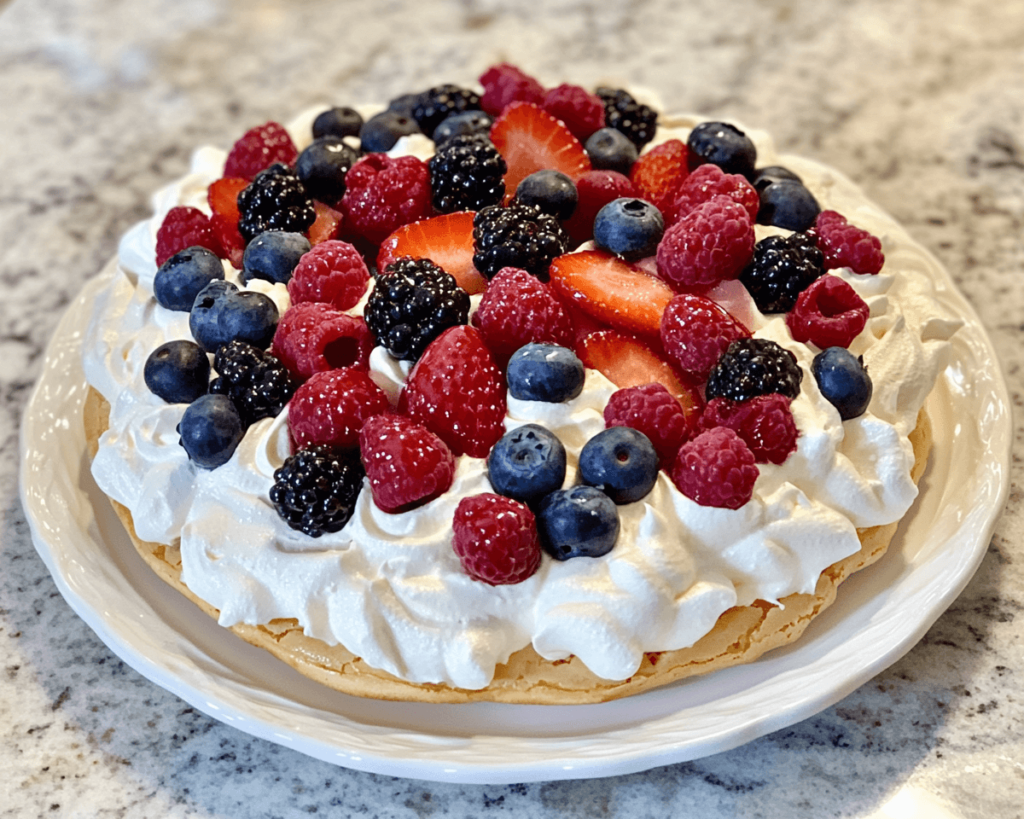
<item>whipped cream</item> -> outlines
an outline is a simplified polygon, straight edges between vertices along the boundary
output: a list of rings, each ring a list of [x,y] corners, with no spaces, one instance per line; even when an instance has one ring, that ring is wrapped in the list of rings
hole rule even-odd
[[[228,463],[211,472],[191,465],[174,431],[185,406],[166,404],[145,387],[142,368],[149,353],[167,339],[190,338],[187,313],[167,311],[153,297],[155,234],[168,209],[179,204],[207,210],[206,187],[222,175],[226,152],[207,147],[195,152],[189,174],[153,196],[154,216],[131,229],[120,243],[117,267],[99,296],[83,346],[86,378],[111,404],[109,428],[103,435],[91,470],[101,490],[130,510],[140,539],[181,546],[182,581],[220,612],[221,625],[265,623],[275,618],[296,618],[309,636],[343,646],[372,665],[412,682],[483,688],[512,653],[530,644],[547,660],[575,655],[603,679],[622,680],[636,672],[645,652],[690,647],[731,607],[813,590],[823,569],[861,548],[856,529],[898,521],[918,494],[909,474],[915,458],[908,436],[948,354],[948,339],[961,322],[941,311],[933,296],[937,262],[843,176],[811,161],[776,155],[766,134],[747,130],[758,146],[759,165],[783,164],[800,174],[819,202],[881,238],[887,259],[882,273],[872,277],[836,270],[871,307],[867,327],[849,348],[867,363],[875,388],[868,412],[845,423],[820,393],[809,369],[815,350],[792,340],[783,316],[763,316],[738,282],[724,283],[712,295],[758,337],[771,339],[794,353],[805,375],[791,410],[800,433],[796,450],[782,465],[761,465],[752,500],[738,510],[701,507],[681,494],[663,472],[647,498],[619,507],[622,533],[609,555],[558,562],[546,556],[536,574],[521,584],[493,587],[466,576],[451,546],[453,513],[461,497],[491,490],[484,459],[460,457],[451,490],[417,510],[392,515],[375,508],[368,487],[361,491],[353,517],[341,531],[314,539],[288,528],[268,500],[273,473],[292,449],[286,414],[253,424]],[[604,428],[603,409],[615,387],[600,372],[588,370],[582,395],[561,405],[509,399],[505,428],[536,422],[550,428],[565,444],[569,464],[566,485],[574,483],[578,455],[585,441]],[[410,368],[378,347],[370,357],[371,377],[395,401]],[[698,118],[678,117],[661,122],[655,143],[686,136]],[[308,143],[314,107],[288,125],[298,148]],[[283,314],[289,303],[286,287],[255,280],[247,286],[272,296]],[[391,152],[428,157],[432,146],[408,137]],[[226,278],[237,283],[237,273],[225,262]],[[778,229],[757,227],[758,239]]]

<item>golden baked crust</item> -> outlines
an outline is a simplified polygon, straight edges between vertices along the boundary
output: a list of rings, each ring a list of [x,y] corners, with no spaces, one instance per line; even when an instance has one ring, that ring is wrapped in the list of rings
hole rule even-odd
[[[597,677],[576,657],[555,661],[544,660],[529,646],[513,654],[507,663],[498,666],[492,684],[481,690],[465,690],[441,684],[409,683],[372,667],[343,648],[304,635],[296,620],[275,620],[262,626],[236,625],[230,629],[247,642],[264,649],[316,681],[347,694],[378,699],[442,703],[462,703],[480,701],[555,705],[595,703],[632,695],[684,678],[752,661],[767,651],[790,643],[801,635],[809,623],[835,600],[837,588],[848,576],[878,560],[886,551],[899,523],[859,530],[861,550],[829,567],[821,574],[814,594],[793,594],[783,598],[784,608],[760,600],[746,607],[735,607],[722,614],[713,630],[688,649],[648,653],[634,676],[620,682]],[[146,542],[137,538],[129,510],[111,501],[139,553],[157,575],[215,619],[219,611],[193,594],[182,581],[179,548]],[[91,388],[83,412],[90,454],[95,455],[100,435],[106,429],[110,404]],[[912,475],[916,484],[924,470],[932,444],[931,427],[923,410],[910,437],[916,459]]]

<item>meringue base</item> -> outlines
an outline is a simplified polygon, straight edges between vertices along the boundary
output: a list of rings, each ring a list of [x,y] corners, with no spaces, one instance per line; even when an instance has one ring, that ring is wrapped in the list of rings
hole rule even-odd
[[[411,683],[375,668],[340,645],[333,646],[305,635],[296,619],[277,619],[262,625],[236,624],[229,629],[247,642],[269,652],[304,675],[328,687],[350,695],[386,700],[438,703],[500,702],[516,704],[557,705],[597,703],[630,696],[685,678],[749,662],[800,637],[809,623],[835,601],[838,587],[847,577],[883,557],[898,527],[897,523],[858,530],[862,549],[827,568],[820,576],[814,594],[792,594],[782,598],[783,607],[760,600],[749,606],[731,608],[721,615],[714,628],[691,647],[665,652],[647,652],[638,670],[626,680],[606,680],[594,674],[575,656],[553,662],[540,657],[530,645],[518,651],[497,668],[489,686],[474,691],[441,684]],[[129,509],[110,500],[139,554],[156,574],[216,620],[219,611],[199,598],[182,582],[179,547],[142,541],[136,534]],[[96,454],[99,437],[107,427],[110,404],[91,387],[84,408],[85,428],[91,457]],[[917,484],[926,467],[933,440],[928,417],[922,409],[910,438],[916,458],[911,477]]]

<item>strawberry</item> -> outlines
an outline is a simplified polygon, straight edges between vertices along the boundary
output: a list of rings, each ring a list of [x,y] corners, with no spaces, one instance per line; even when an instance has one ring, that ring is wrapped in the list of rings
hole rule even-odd
[[[683,379],[666,359],[661,356],[649,343],[634,336],[615,330],[606,330],[593,333],[578,342],[575,351],[586,367],[598,370],[620,389],[652,383],[662,383],[683,409],[689,428],[694,428],[702,411],[703,401],[699,386]]]
[[[571,301],[593,317],[610,325],[632,332],[656,336],[660,331],[662,313],[675,294],[664,281],[639,270],[620,258],[606,251],[594,250],[560,256],[553,261],[550,268],[550,281],[565,301]]]
[[[344,220],[344,214],[317,200],[313,201],[316,217],[314,222],[307,232],[310,243],[315,246],[325,241],[337,239]]]
[[[591,163],[582,145],[567,126],[535,104],[527,102],[516,102],[509,105],[493,123],[490,133],[491,140],[509,166],[505,175],[506,201],[512,200],[519,183],[526,177],[539,170],[552,169],[564,173],[574,180],[591,169]]]
[[[466,454],[483,459],[504,433],[504,419],[506,408],[504,378],[483,341],[480,331],[471,326],[460,325],[446,330],[428,346],[410,373],[400,398],[399,410],[425,426],[440,437],[456,455]]]
[[[211,225],[229,259],[235,268],[241,269],[245,246],[245,242],[238,230],[240,214],[237,203],[238,194],[249,185],[249,180],[237,177],[224,177],[213,182],[208,188],[207,199],[212,211]]]
[[[398,513],[414,508],[441,495],[452,485],[455,469],[455,460],[450,450],[438,437],[411,419],[389,414],[379,414],[364,421],[359,434],[359,450],[374,501],[378,508],[389,513]]]
[[[475,213],[471,211],[461,211],[428,218],[400,227],[381,244],[377,259],[377,271],[384,271],[389,264],[402,257],[410,257],[416,259],[427,258],[454,277],[458,285],[471,295],[483,292],[488,282],[473,266],[474,245],[473,236],[473,220]]]
[[[618,198],[640,197],[640,193],[628,177],[616,171],[606,170],[592,170],[585,173],[576,181],[578,197],[578,204],[573,214],[563,225],[575,244],[580,244],[593,238],[593,228],[596,215],[605,205]]]
[[[688,174],[686,145],[678,139],[672,139],[650,150],[638,158],[630,172],[630,178],[638,190],[640,197],[652,203],[664,214],[673,201],[676,193]]]

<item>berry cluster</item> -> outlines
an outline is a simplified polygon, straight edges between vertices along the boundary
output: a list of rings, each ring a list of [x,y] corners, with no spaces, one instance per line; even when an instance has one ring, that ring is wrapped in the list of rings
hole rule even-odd
[[[701,123],[684,142],[673,138],[649,148],[658,130],[656,113],[621,89],[543,85],[514,66],[502,63],[480,76],[483,94],[450,83],[398,98],[365,122],[351,107],[330,108],[315,119],[311,142],[300,152],[282,126],[271,122],[247,132],[230,151],[224,174],[208,188],[209,215],[196,208],[172,208],[157,233],[156,299],[164,309],[188,311],[193,340],[165,343],[146,362],[146,384],[165,401],[187,403],[180,429],[184,448],[199,467],[214,468],[229,461],[248,426],[287,407],[289,430],[298,449],[277,472],[270,499],[288,525],[313,537],[342,529],[354,512],[364,481],[372,503],[389,514],[416,509],[450,490],[460,455],[486,459],[492,492],[463,498],[455,512],[453,546],[469,576],[491,584],[524,582],[537,571],[544,551],[556,559],[604,555],[614,546],[619,528],[617,506],[646,498],[661,473],[697,504],[736,509],[751,500],[759,464],[782,464],[796,448],[799,434],[789,404],[800,393],[803,371],[787,347],[756,337],[715,298],[718,291],[745,294],[751,315],[783,313],[793,341],[822,348],[811,370],[819,390],[845,420],[866,411],[872,388],[863,363],[845,350],[866,325],[870,311],[846,278],[878,272],[884,260],[878,240],[817,203],[797,175],[782,167],[757,168],[757,149],[746,134],[726,122]],[[506,430],[506,401],[570,403],[584,390],[586,367],[600,372],[617,387],[604,410],[606,429],[586,442],[578,458],[578,485],[565,488],[566,448],[552,432],[534,423]],[[436,144],[430,161],[387,154],[402,138],[419,134]],[[396,361],[394,383],[368,368],[374,346]],[[264,290],[284,284],[292,304],[282,316]],[[792,231],[754,242],[758,223]],[[224,277],[233,266],[244,289]],[[588,240],[594,249],[568,252]]]

